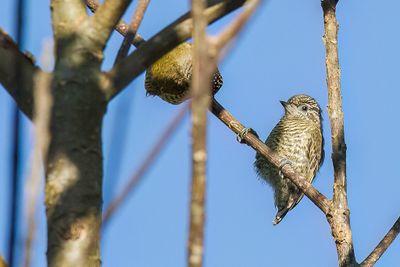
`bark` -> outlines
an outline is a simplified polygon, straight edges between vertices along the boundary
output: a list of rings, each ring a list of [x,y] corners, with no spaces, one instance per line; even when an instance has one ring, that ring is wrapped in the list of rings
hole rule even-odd
[[[328,111],[331,128],[332,144],[332,158],[334,169],[333,207],[327,216],[328,221],[331,227],[331,232],[336,244],[339,263],[340,266],[357,266],[355,258],[350,223],[350,212],[348,207],[347,198],[346,167],[346,147],[344,135],[344,115],[342,109],[342,103],[340,83],[340,70],[338,50],[338,23],[336,17],[336,7],[337,1],[333,0],[324,0],[322,3],[324,22],[324,35],[323,39],[326,49],[326,66],[328,93]]]
[[[106,109],[106,102],[104,93],[98,89],[102,86],[99,82],[101,74],[100,69],[100,59],[92,56],[90,46],[82,45],[82,39],[75,37],[64,40],[63,46],[68,47],[68,58],[62,49],[57,58],[52,86],[54,102],[50,130],[52,139],[50,144],[47,167],[46,189],[46,197],[45,201],[48,227],[48,246],[47,257],[49,266],[100,266],[99,244],[100,238],[102,192],[102,162],[101,129],[102,119]]]
[[[211,85],[211,78],[215,70],[208,54],[208,46],[206,32],[206,20],[202,13],[205,8],[205,4],[203,0],[192,0],[193,26],[193,63],[192,90],[192,178],[191,194],[190,215],[190,223],[188,249],[188,266],[193,267],[199,267],[203,266],[204,245],[205,203],[206,185],[206,160],[207,156],[206,143],[207,117],[207,111],[210,103]]]

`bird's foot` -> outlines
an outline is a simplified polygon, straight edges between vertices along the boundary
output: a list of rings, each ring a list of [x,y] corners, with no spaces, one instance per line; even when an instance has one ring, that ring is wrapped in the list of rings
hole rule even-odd
[[[239,134],[237,134],[236,138],[238,142],[243,144],[243,143],[247,144],[247,143],[244,139],[245,137],[249,132],[254,135],[258,138],[259,138],[259,137],[256,131],[251,128],[246,128],[246,127],[242,129]]]
[[[282,172],[282,168],[286,165],[290,165],[293,169],[294,165],[293,167],[293,162],[285,158],[286,159],[282,159],[279,164],[278,167],[279,171],[279,175],[282,177],[284,177],[283,173]]]

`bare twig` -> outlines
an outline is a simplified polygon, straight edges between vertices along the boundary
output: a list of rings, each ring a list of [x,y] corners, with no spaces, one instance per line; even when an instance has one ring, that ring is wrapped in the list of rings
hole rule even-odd
[[[114,86],[110,87],[109,90],[108,95],[110,99],[119,93],[128,84],[148,67],[166,53],[187,39],[191,37],[192,31],[192,18],[190,17],[190,13],[187,13],[165,28],[132,53],[113,68],[108,74]],[[208,23],[211,23],[238,8],[244,4],[245,0],[226,0],[228,1],[219,2],[205,9],[204,14]]]
[[[328,93],[328,110],[331,128],[332,144],[332,158],[334,169],[333,208],[327,217],[329,223],[330,223],[332,235],[335,240],[338,256],[340,266],[356,266],[350,223],[350,214],[347,201],[346,166],[346,146],[344,136],[344,115],[342,109],[342,102],[340,84],[340,71],[338,51],[338,23],[336,17],[336,8],[337,0],[322,0],[322,5],[324,21],[324,35],[323,39],[326,49],[326,66]]]
[[[146,172],[152,165],[154,161],[160,153],[162,149],[175,131],[183,119],[188,110],[190,104],[186,104],[177,114],[160,137],[151,150],[140,166],[138,170],[124,187],[122,191],[111,203],[107,209],[103,217],[103,229],[107,226],[109,221],[112,216],[126,199],[143,177]]]
[[[399,217],[389,231],[379,243],[376,247],[360,265],[360,266],[365,267],[371,267],[375,265],[375,264],[385,252],[395,239],[398,235],[400,231],[400,217]]]
[[[331,202],[310,183],[303,177],[296,173],[290,165],[288,163],[282,167],[282,173],[289,179],[318,207],[326,214],[330,211]],[[243,136],[243,141],[250,146],[255,150],[260,153],[272,164],[276,167],[280,166],[280,164],[284,159],[265,145],[259,138],[250,132]],[[236,119],[220,104],[214,99],[212,103],[212,107],[211,110],[213,114],[227,126],[236,134],[242,133],[245,127]]]
[[[214,38],[210,38],[215,46],[215,49],[219,51],[221,50],[230,42],[237,36],[252,14],[253,14],[260,2],[259,0],[247,0],[243,8],[243,10],[231,24],[227,26],[224,30],[215,37]]]
[[[193,267],[199,267],[203,266],[203,246],[204,234],[205,212],[206,176],[206,159],[207,155],[206,144],[207,112],[210,102],[210,90],[211,79],[215,69],[209,56],[208,49],[206,31],[207,22],[203,14],[205,8],[205,4],[203,0],[192,0],[193,28],[193,66],[191,96],[192,94],[192,174],[189,235],[188,246],[188,266]]]
[[[50,140],[49,124],[52,104],[52,98],[50,88],[51,84],[51,76],[49,73],[41,72],[35,77],[35,82],[34,99],[36,100],[34,104],[34,115],[33,122],[35,126],[36,140],[32,153],[32,168],[30,177],[27,181],[26,187],[27,193],[27,199],[26,204],[27,208],[28,230],[25,241],[25,261],[24,266],[29,267],[31,262],[31,250],[35,232],[35,217],[40,183],[42,175],[42,162],[45,163],[46,161],[48,147]],[[52,52],[52,45],[48,42],[44,44],[43,53],[43,67],[49,71]]]
[[[114,65],[118,63],[121,59],[125,58],[128,54],[131,44],[134,39],[138,29],[143,19],[144,15],[145,12],[150,1],[151,0],[139,0],[139,1],[133,16],[129,25],[129,28],[127,33],[125,36],[117,55]]]
[[[96,13],[91,17],[90,22],[91,20],[91,25],[95,29],[97,29],[96,34],[101,34],[101,38],[98,37],[101,43],[105,43],[109,37],[113,29],[118,22],[125,11],[131,2],[131,0],[106,0],[103,4],[98,7]],[[98,1],[89,1],[93,4],[98,4]]]
[[[115,28],[121,35],[126,36],[128,33],[129,25],[122,20],[118,22],[118,23],[115,27]],[[86,0],[86,4],[90,10],[94,13],[95,13],[98,8],[99,5],[97,0]],[[134,38],[131,43],[135,46],[137,47],[145,42],[145,40],[137,33],[136,33]]]

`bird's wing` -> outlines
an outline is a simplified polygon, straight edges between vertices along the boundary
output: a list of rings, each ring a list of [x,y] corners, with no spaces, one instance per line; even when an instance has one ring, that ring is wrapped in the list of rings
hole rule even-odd
[[[313,138],[310,138],[308,149],[309,165],[308,176],[307,178],[309,182],[312,182],[316,175],[319,169],[322,164],[324,158],[323,141],[324,143],[323,138],[321,133],[320,130],[316,130],[313,135]]]

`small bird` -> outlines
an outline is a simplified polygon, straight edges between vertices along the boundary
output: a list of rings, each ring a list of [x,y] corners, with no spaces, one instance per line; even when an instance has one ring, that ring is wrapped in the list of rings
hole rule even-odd
[[[304,195],[289,179],[283,176],[280,170],[283,165],[288,164],[299,174],[310,182],[314,179],[324,159],[324,151],[323,149],[324,141],[322,133],[322,124],[321,109],[315,99],[303,94],[292,96],[287,102],[280,101],[284,108],[285,114],[274,128],[265,142],[268,147],[286,159],[278,169],[270,164],[261,154],[257,153],[254,165],[259,176],[271,185],[274,190],[275,205],[278,210],[275,218],[272,223],[276,225],[284,218],[287,213],[297,205]]]
[[[192,65],[193,61],[192,56],[192,45],[188,43],[183,43],[178,46],[162,57],[147,69],[145,80],[145,87],[148,95],[155,95],[172,104],[179,104],[190,98],[189,92],[192,74]],[[212,84],[212,90],[213,96],[220,89],[223,83],[222,77],[218,69],[217,69],[213,77]]]

